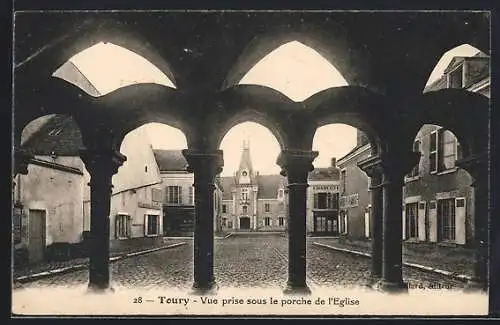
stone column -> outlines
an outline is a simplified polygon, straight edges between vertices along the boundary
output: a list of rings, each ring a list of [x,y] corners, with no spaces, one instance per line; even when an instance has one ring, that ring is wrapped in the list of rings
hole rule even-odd
[[[216,175],[222,171],[223,161],[222,150],[207,152],[192,150],[183,150],[182,152],[188,163],[188,172],[194,172],[195,204],[194,255],[194,280],[193,289],[195,293],[205,293],[216,289],[213,267],[214,249],[213,219],[214,219],[213,199],[215,187],[214,182]]]
[[[372,211],[370,218],[371,248],[371,272],[370,279],[368,284],[371,286],[382,277],[383,234],[383,212],[382,208],[383,204],[383,193],[381,185],[381,174],[382,172],[380,160],[378,156],[374,156],[358,163],[358,167],[364,171],[370,178],[371,201]]]
[[[471,290],[479,289],[487,291],[488,285],[488,246],[488,217],[489,213],[488,200],[489,193],[488,182],[488,163],[487,154],[481,155],[472,155],[466,158],[456,162],[457,166],[468,171],[474,180],[471,185],[474,189],[474,245],[475,249],[474,256],[474,272],[472,280],[467,284],[466,289]]]
[[[312,163],[319,153],[315,151],[283,150],[277,160],[282,169],[281,174],[287,177],[289,194],[288,219],[288,268],[288,278],[287,287],[284,293],[311,293],[306,282],[306,199],[308,183],[307,184],[308,173],[314,169]]]
[[[119,167],[126,161],[126,157],[113,148],[96,146],[96,147],[84,149],[80,153],[81,158],[85,165],[90,175],[90,184],[91,211],[90,234],[89,278],[89,290],[101,291],[109,288],[110,284],[109,259],[110,227],[110,216],[109,218],[112,189],[112,176],[117,173]]]
[[[383,231],[382,275],[381,279],[378,284],[378,288],[384,291],[393,292],[406,292],[409,287],[403,282],[402,271],[402,211],[404,176],[414,166],[418,163],[420,156],[419,152],[390,151],[381,155],[380,164],[382,171],[382,194],[383,198],[382,202],[383,216],[382,233]]]

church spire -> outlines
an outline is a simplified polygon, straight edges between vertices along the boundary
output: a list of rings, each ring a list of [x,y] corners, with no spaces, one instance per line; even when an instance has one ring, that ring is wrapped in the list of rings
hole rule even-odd
[[[252,174],[253,170],[250,153],[250,145],[249,140],[244,140],[243,143],[242,148],[242,152],[240,160],[239,169],[240,172],[245,169],[248,170],[249,174]]]

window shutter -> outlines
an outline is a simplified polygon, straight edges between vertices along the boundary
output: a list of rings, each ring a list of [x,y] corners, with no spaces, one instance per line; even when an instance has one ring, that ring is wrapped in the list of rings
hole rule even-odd
[[[148,232],[148,219],[146,213],[144,216],[144,236],[147,236]]]
[[[418,207],[418,238],[421,242],[426,240],[426,203],[426,201],[419,202]]]
[[[406,205],[403,205],[402,212],[402,239],[405,240],[407,239],[406,228]]]
[[[182,187],[180,186],[176,187],[178,188],[178,202],[176,203],[181,204],[183,203],[182,191]]]
[[[132,222],[131,218],[132,218],[129,214],[126,218],[127,235],[127,237],[131,237],[132,233],[131,235],[131,228]]]
[[[115,238],[118,239],[119,237],[119,215],[115,215]]]
[[[319,201],[319,197],[318,193],[315,193],[314,196],[314,207],[315,209],[318,208]]]
[[[462,245],[466,243],[466,198],[461,197],[455,199],[455,240],[457,244],[462,244]]]
[[[365,237],[368,238],[370,237],[370,215],[368,211],[364,213],[365,229]]]
[[[429,241],[432,242],[437,242],[437,229],[438,231],[437,222],[437,202],[434,200],[429,202]]]
[[[348,213],[346,212],[344,216],[344,233],[347,234],[348,234]]]

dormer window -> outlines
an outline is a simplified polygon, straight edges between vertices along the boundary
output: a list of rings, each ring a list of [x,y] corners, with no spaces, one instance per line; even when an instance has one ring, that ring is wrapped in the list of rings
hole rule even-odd
[[[452,88],[457,89],[463,88],[463,65],[460,65],[455,69],[448,74],[448,88]]]

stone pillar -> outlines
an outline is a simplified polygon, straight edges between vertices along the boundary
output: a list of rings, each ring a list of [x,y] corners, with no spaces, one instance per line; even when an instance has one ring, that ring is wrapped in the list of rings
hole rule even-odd
[[[308,183],[307,184],[308,173],[314,169],[312,163],[319,153],[315,151],[283,150],[277,160],[282,169],[281,174],[287,177],[289,194],[288,217],[288,241],[289,245],[288,250],[288,278],[287,287],[284,293],[310,293],[306,280],[306,199]]]
[[[374,156],[358,163],[358,167],[364,171],[370,178],[371,201],[372,211],[370,218],[371,248],[371,272],[370,279],[368,284],[371,286],[382,277],[383,236],[383,212],[382,208],[383,204],[383,193],[381,185],[382,169],[380,160],[378,156]]]
[[[381,155],[380,164],[382,171],[382,198],[383,222],[382,227],[383,237],[382,248],[383,246],[382,259],[382,276],[380,281],[377,286],[380,290],[391,292],[407,292],[408,286],[403,282],[402,271],[402,211],[404,176],[411,168],[417,164],[420,158],[420,152],[390,151]]]
[[[109,218],[112,189],[112,176],[117,173],[119,167],[126,161],[126,157],[113,148],[97,147],[85,149],[80,152],[81,158],[85,165],[90,175],[90,184],[91,211],[90,234],[89,278],[89,290],[101,291],[110,288],[109,255],[110,231],[110,216]]]
[[[486,291],[488,288],[488,246],[488,217],[489,213],[488,200],[489,193],[488,184],[488,163],[487,154],[481,155],[472,155],[466,158],[456,162],[457,166],[468,171],[473,180],[472,186],[474,190],[474,245],[475,249],[474,258],[474,272],[472,280],[466,286],[466,290],[473,290],[477,289]]]
[[[214,182],[216,175],[222,171],[223,161],[223,156],[221,150],[206,152],[191,150],[183,150],[182,152],[188,163],[188,171],[194,173],[195,203],[194,255],[194,279],[193,290],[197,293],[205,293],[216,289],[214,274],[213,269],[214,247],[213,218],[214,218],[213,199],[215,187]]]

